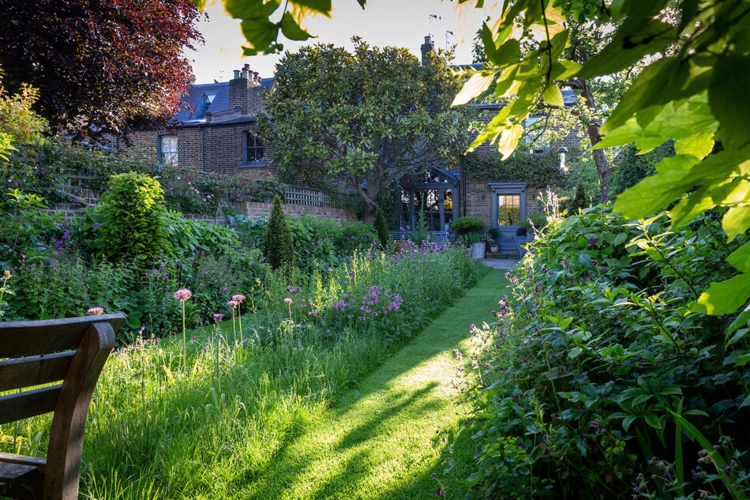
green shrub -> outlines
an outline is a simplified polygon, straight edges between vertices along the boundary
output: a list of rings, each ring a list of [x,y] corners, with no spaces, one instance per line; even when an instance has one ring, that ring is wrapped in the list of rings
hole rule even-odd
[[[522,221],[521,226],[527,230],[532,230],[532,225],[538,232],[546,226],[548,222],[548,218],[544,212],[536,212],[528,215],[524,221]]]
[[[500,299],[497,323],[477,331],[477,339],[484,347],[477,364],[482,368],[482,384],[473,394],[477,407],[477,426],[471,430],[478,442],[477,469],[469,481],[484,498],[630,498],[641,483],[656,481],[651,492],[659,492],[659,498],[696,498],[702,489],[714,489],[728,499],[726,487],[716,480],[710,487],[690,476],[706,443],[717,445],[716,459],[732,461],[719,449],[721,436],[734,436],[738,450],[750,448],[746,427],[750,419],[750,375],[743,366],[747,358],[747,315],[736,318],[734,330],[726,331],[732,319],[689,312],[691,305],[710,282],[731,278],[737,271],[724,263],[726,255],[748,240],[745,236],[729,243],[712,213],[697,218],[690,226],[672,230],[665,215],[641,222],[627,221],[601,206],[553,224],[549,233],[533,244],[520,269],[509,274],[514,296]],[[706,437],[704,442],[693,441],[699,434]]]
[[[41,260],[55,241],[60,241],[56,237],[61,235],[62,231],[59,227],[59,217],[50,215],[42,211],[45,207],[41,196],[31,193],[24,193],[17,189],[12,189],[8,191],[5,203],[0,203],[0,270],[9,269],[24,260],[33,261]]]
[[[378,240],[382,247],[387,247],[390,242],[390,236],[388,226],[383,210],[380,208],[378,208],[375,215],[375,219],[374,226],[376,230],[378,236]]]
[[[483,231],[486,226],[485,222],[477,217],[473,216],[464,216],[457,219],[453,222],[451,226],[452,230],[456,231],[462,235],[466,234],[472,231]]]
[[[150,267],[160,252],[166,248],[167,240],[165,231],[164,215],[166,211],[163,199],[163,192],[158,181],[147,175],[131,172],[113,176],[108,183],[108,190],[102,198],[104,222],[100,235],[100,247],[110,261],[131,261],[139,268],[144,269]]]
[[[264,252],[268,262],[274,270],[286,265],[293,265],[294,261],[294,249],[291,232],[288,225],[283,211],[281,198],[277,195],[273,201],[272,208],[268,224],[266,230],[266,235],[264,247]]]

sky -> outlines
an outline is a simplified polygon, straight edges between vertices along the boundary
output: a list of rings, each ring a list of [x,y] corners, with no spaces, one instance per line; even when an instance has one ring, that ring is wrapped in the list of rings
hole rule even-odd
[[[373,46],[403,46],[420,58],[420,47],[424,42],[424,37],[431,33],[436,47],[446,48],[446,38],[449,45],[457,45],[455,63],[463,64],[472,62],[472,47],[475,34],[487,16],[496,11],[497,7],[478,10],[467,3],[457,9],[456,2],[447,0],[368,0],[366,9],[362,10],[356,0],[333,0],[332,18],[321,16],[308,20],[305,26],[311,34],[319,36],[304,42],[295,42],[279,39],[285,49],[294,52],[301,46],[321,42],[352,49],[351,37],[357,35]],[[205,40],[205,45],[197,47],[198,51],[188,51],[185,55],[191,63],[198,84],[232,79],[233,72],[247,64],[263,78],[273,76],[280,55],[243,57],[241,46],[245,43],[237,20],[230,19],[219,2],[207,7],[208,21],[201,21],[198,27]]]

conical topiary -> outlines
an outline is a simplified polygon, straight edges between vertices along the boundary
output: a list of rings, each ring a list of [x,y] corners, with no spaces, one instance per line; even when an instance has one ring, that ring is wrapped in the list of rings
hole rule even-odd
[[[584,186],[582,181],[579,181],[576,186],[575,190],[575,194],[571,204],[570,214],[575,215],[581,210],[588,208],[588,201],[586,197],[585,190]]]
[[[265,254],[267,261],[273,269],[277,269],[287,264],[291,266],[294,262],[294,250],[292,236],[283,211],[281,198],[277,195],[273,200],[269,222],[266,230],[265,247]]]
[[[378,208],[376,212],[374,224],[375,229],[378,235],[379,241],[384,248],[387,247],[390,242],[390,236],[386,219],[384,214],[381,208]]]

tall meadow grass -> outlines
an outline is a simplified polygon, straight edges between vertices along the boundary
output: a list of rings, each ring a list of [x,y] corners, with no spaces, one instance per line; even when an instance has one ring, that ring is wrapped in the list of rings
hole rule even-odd
[[[229,498],[258,474],[319,415],[335,403],[338,393],[355,384],[476,280],[482,270],[468,259],[464,248],[441,250],[427,246],[393,256],[375,250],[356,255],[342,266],[306,274],[296,270],[277,271],[257,283],[242,305],[242,339],[230,320],[188,333],[184,345],[182,336],[139,338],[132,344],[114,351],[101,376],[88,418],[82,467],[81,496],[89,499]],[[0,425],[0,450],[44,455],[49,415],[23,421],[20,426]],[[231,309],[216,312],[231,318]],[[200,296],[202,290],[192,290],[193,296]]]

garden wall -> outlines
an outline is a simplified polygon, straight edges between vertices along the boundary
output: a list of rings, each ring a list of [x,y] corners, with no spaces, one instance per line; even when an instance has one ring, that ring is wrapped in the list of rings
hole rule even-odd
[[[285,215],[292,217],[299,217],[303,215],[312,215],[320,218],[342,222],[352,222],[358,220],[356,214],[350,210],[338,208],[303,205],[283,204]],[[240,204],[232,204],[236,209],[251,219],[257,219],[270,216],[271,203],[263,202],[244,202]],[[53,204],[46,212],[52,215],[59,212],[68,224],[72,219],[83,214],[84,210],[79,208],[78,204]],[[203,222],[224,225],[229,223],[228,218],[224,216],[216,216],[192,214],[183,214],[186,218]]]

